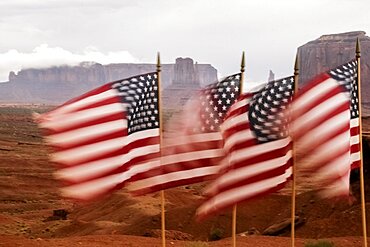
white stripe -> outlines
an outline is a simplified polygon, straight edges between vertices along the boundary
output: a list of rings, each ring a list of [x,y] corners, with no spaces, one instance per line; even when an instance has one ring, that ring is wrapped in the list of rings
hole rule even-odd
[[[122,113],[126,111],[124,104],[118,103],[111,104],[75,112],[66,114],[56,115],[54,118],[46,119],[38,125],[42,128],[44,128],[57,130],[63,128],[67,128],[74,125],[80,124],[84,122],[91,121],[95,119],[103,118],[109,115],[116,113],[122,112]]]
[[[359,135],[355,135],[357,136],[351,136],[351,137],[350,141],[351,145],[359,144]]]
[[[101,92],[101,93],[84,98],[81,99],[75,102],[62,106],[61,107],[54,110],[47,114],[48,117],[58,116],[59,115],[68,113],[76,110],[86,106],[91,105],[95,103],[100,102],[107,99],[112,98],[117,96],[117,91],[114,89],[109,89],[109,90]]]
[[[242,107],[246,107],[249,103],[251,101],[252,97],[247,97],[249,98],[246,98],[242,100],[236,102],[229,108],[229,112],[232,112]]]
[[[241,168],[235,169],[232,170],[223,175],[213,183],[209,187],[206,192],[206,194],[213,194],[217,192],[217,188],[226,187],[234,183],[238,183],[238,182],[249,178],[283,166],[292,158],[292,152],[290,149],[284,156],[257,163],[251,165],[247,165]],[[241,162],[240,160],[235,162],[231,161],[230,165]]]
[[[291,141],[292,140],[288,137],[280,140],[271,141],[266,143],[259,144],[232,152],[231,157],[228,161],[232,164],[243,162],[243,161],[256,156],[282,148],[286,147]]]
[[[252,157],[260,155],[264,153],[268,152],[281,148],[285,147],[291,142],[291,138],[290,137],[286,137],[286,138],[278,140],[272,141],[251,146],[239,150],[234,154],[233,155],[232,159],[236,162],[239,160],[243,160],[248,159]],[[242,136],[238,137],[241,138],[245,138]]]
[[[337,94],[329,99],[317,105],[304,114],[302,115],[294,121],[294,123],[292,127],[293,131],[293,133],[298,132],[299,132],[299,129],[309,126],[316,125],[315,120],[316,120],[322,116],[326,115],[341,104],[347,102],[349,102],[347,97],[342,93],[338,94]],[[292,105],[295,109],[297,108],[295,104]],[[348,115],[347,122],[349,118],[349,116]]]
[[[350,186],[350,182],[349,184],[350,178],[350,170],[348,170],[348,173],[344,176],[342,178],[338,179],[330,186],[320,191],[320,195],[325,198],[338,196],[343,195],[349,196]]]
[[[195,143],[214,141],[218,141],[223,139],[220,132],[212,132],[210,133],[203,133],[199,134],[185,135],[186,136],[181,135],[175,138],[171,137],[172,138],[164,138],[163,143],[163,148],[177,146]]]
[[[350,126],[351,128],[356,127],[360,126],[359,125],[359,118],[353,118],[355,119],[351,119],[350,122]]]
[[[54,153],[51,157],[51,160],[55,162],[68,165],[75,164],[88,157],[92,158],[93,157],[107,153],[111,151],[117,150],[135,141],[140,139],[154,137],[159,136],[159,129],[151,129],[148,130],[137,132],[130,135],[105,141],[100,142],[71,149]]]
[[[314,87],[310,89],[303,94],[296,98],[295,102],[293,105],[293,109],[291,110],[303,109],[306,107],[305,106],[310,104],[310,102],[314,101],[321,98],[327,93],[338,86],[338,85],[337,81],[331,78],[330,78],[323,81]]]
[[[355,152],[357,153],[351,153],[351,163],[356,162],[354,161],[359,161],[361,157],[360,154],[360,152]]]
[[[136,181],[129,185],[128,189],[132,191],[142,190],[141,189],[153,187],[157,185],[165,184],[170,182],[188,179],[202,177],[217,174],[219,170],[219,166],[213,166],[209,167],[202,167],[189,170],[180,171],[174,172],[169,173],[140,180]]]
[[[108,190],[113,189],[117,185],[125,181],[130,177],[127,173],[123,172],[124,173],[117,174],[90,181],[83,183],[65,187],[61,189],[62,195],[67,197],[72,198],[83,200],[88,200]]]
[[[194,161],[195,160],[214,158],[218,157],[222,157],[224,154],[223,149],[209,149],[211,150],[192,151],[185,153],[181,153],[177,154],[169,155],[162,157],[162,163],[163,165],[174,164],[182,162]]]
[[[223,132],[228,130],[239,125],[243,124],[248,123],[249,119],[248,117],[248,113],[246,111],[245,113],[235,116],[228,118],[222,123],[220,127]]]
[[[138,164],[129,169],[132,173],[137,174],[149,171],[150,170],[154,170],[160,167],[164,167],[167,165],[183,162],[202,159],[207,158],[211,158],[222,157],[224,153],[222,149],[217,149],[213,150],[206,150],[195,152],[191,152],[183,154],[178,154],[167,156],[162,156],[160,164],[158,164],[147,162],[143,164]],[[199,168],[195,168],[193,169],[197,169]]]
[[[227,138],[224,145],[225,150],[229,150],[234,146],[240,143],[245,142],[250,140],[255,139],[251,130],[249,129],[245,129],[247,130],[240,131],[236,133],[235,133]]]
[[[319,145],[328,137],[326,136],[330,136],[333,131],[336,131],[344,126],[348,126],[349,129],[348,121],[350,114],[349,110],[336,115],[333,117],[322,123],[318,126],[315,128],[311,130],[306,132],[299,140],[300,148],[303,149]]]
[[[302,164],[299,166],[303,169],[309,169],[312,167],[314,167],[324,159],[331,153],[334,153],[339,149],[350,147],[349,144],[349,131],[346,131],[341,134],[336,136],[328,141],[318,146],[318,148],[317,148],[311,152],[301,160]],[[297,150],[297,152],[304,152],[304,150]],[[297,146],[301,145],[298,142]],[[296,158],[299,159],[299,156]]]
[[[346,173],[350,170],[350,153],[349,151],[331,161],[327,164],[326,164],[318,170],[317,170],[316,174],[317,174],[312,180],[324,182],[333,178],[334,177],[341,176]]]
[[[61,145],[71,143],[76,143],[90,139],[94,139],[94,138],[112,133],[119,130],[123,130],[127,128],[127,119],[121,119],[119,120],[113,121],[100,124],[78,129],[65,132],[58,134],[47,136],[45,137],[45,141],[51,144],[56,145]]]
[[[90,162],[80,165],[67,168],[61,169],[54,174],[59,179],[71,180],[76,182],[82,180],[92,178],[99,175],[99,174],[103,174],[110,171],[125,165],[127,163],[133,159],[144,155],[150,153],[155,153],[160,151],[158,143],[157,145],[145,146],[130,150],[127,154],[117,156],[99,160]]]
[[[221,206],[230,204],[230,202],[238,202],[246,199],[260,193],[272,188],[287,181],[287,180],[292,174],[292,169],[290,166],[285,173],[279,176],[275,177],[238,187],[228,190],[216,195],[199,207],[197,211],[197,215],[202,215],[214,212],[217,208]]]

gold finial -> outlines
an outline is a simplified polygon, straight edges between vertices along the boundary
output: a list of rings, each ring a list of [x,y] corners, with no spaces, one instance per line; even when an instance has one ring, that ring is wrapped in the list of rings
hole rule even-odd
[[[298,53],[297,51],[296,55],[294,69],[294,75],[298,75],[299,73],[299,60]]]
[[[241,67],[240,71],[243,72],[245,71],[245,53],[243,50],[242,54]]]
[[[359,39],[357,36],[356,47],[356,58],[360,58],[361,57],[360,52],[360,44]]]
[[[161,67],[160,56],[160,52],[157,52],[157,71],[161,71]]]

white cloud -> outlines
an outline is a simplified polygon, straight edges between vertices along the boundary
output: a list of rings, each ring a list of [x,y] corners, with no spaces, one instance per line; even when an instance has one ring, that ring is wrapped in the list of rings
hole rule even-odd
[[[0,54],[0,81],[7,81],[9,72],[12,71],[17,72],[22,69],[29,68],[44,68],[52,66],[67,65],[76,65],[84,61],[88,61],[97,62],[102,64],[117,63],[137,63],[141,61],[139,60],[126,51],[105,52],[107,53],[100,52],[97,48],[90,46],[91,47],[86,47],[82,53],[74,53],[59,47],[50,47],[46,44],[43,44],[33,49],[32,52],[27,53],[18,51],[14,49],[8,51]]]
[[[370,32],[370,21],[367,12],[370,7],[370,1],[366,0],[261,0],[257,1],[235,0],[186,0],[142,0],[138,1],[126,0],[64,0],[10,0],[0,2],[0,31],[2,38],[0,45],[0,53],[6,54],[12,49],[17,49],[17,58],[24,54],[34,54],[34,48],[46,43],[53,47],[62,47],[65,51],[78,56],[86,55],[86,47],[97,47],[96,54],[94,49],[88,49],[100,61],[117,56],[119,61],[122,54],[110,51],[128,51],[145,62],[154,62],[156,52],[160,50],[163,63],[173,63],[177,57],[190,57],[201,63],[211,63],[223,75],[238,72],[240,65],[240,56],[242,51],[246,51],[246,81],[263,81],[267,79],[269,69],[273,70],[277,78],[289,76],[293,71],[296,48],[324,34],[361,30]]]

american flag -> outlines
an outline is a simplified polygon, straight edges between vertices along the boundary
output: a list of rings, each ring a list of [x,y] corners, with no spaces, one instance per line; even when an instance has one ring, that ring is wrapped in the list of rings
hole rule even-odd
[[[351,166],[356,166],[359,159],[358,116],[357,77],[357,64],[354,60],[320,75],[306,84],[306,85],[297,95],[292,104],[292,135],[297,144],[297,168],[312,175],[313,180],[321,192],[322,196],[326,197],[347,196],[349,193],[349,178]]]
[[[195,183],[211,179],[218,173],[219,166],[218,165],[224,155],[223,148],[223,140],[219,128],[229,107],[233,104],[240,94],[240,84],[241,74],[239,73],[227,77],[221,81],[210,85],[199,92],[196,96],[189,100],[178,118],[175,117],[170,121],[168,129],[173,131],[166,134],[163,141],[161,165],[157,167],[153,166],[141,169],[146,172],[139,173],[132,178],[133,182],[128,188],[136,195],[148,193],[173,187]]]
[[[266,84],[263,88],[256,91],[243,94],[237,102],[231,107],[227,116],[221,127],[225,142],[224,148],[227,155],[222,168],[220,175],[205,191],[209,197],[199,208],[197,211],[198,218],[204,218],[243,201],[244,201],[276,191],[284,187],[292,174],[291,163],[292,156],[291,143],[291,139],[288,135],[287,120],[283,112],[290,103],[294,90],[294,77],[289,77],[276,81],[272,81]]]
[[[329,72],[332,77],[337,80],[340,84],[344,85],[346,89],[350,94],[350,133],[351,137],[350,142],[351,165],[351,169],[360,168],[360,160],[359,127],[359,106],[358,89],[357,66],[357,61],[354,60],[337,68]]]
[[[160,155],[159,134],[158,83],[156,72],[136,76],[106,84],[81,96],[71,100],[51,111],[36,117],[39,127],[45,130],[45,141],[56,150],[51,156],[51,161],[59,165],[55,176],[63,182],[62,193],[65,197],[81,200],[89,200],[106,194],[122,187],[125,182],[132,176],[135,171],[133,167],[138,164],[157,163]]]

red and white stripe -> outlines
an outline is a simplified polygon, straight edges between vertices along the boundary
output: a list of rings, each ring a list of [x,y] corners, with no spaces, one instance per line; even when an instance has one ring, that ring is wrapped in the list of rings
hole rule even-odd
[[[291,133],[295,142],[296,160],[297,169],[310,173],[314,183],[321,191],[323,196],[328,197],[333,197],[347,195],[349,194],[350,156],[350,102],[348,93],[345,90],[338,82],[327,74],[322,74],[311,81],[303,88],[299,92],[293,101],[291,110],[292,114],[292,118]]]
[[[89,200],[122,187],[123,183],[132,177],[134,170],[132,170],[133,164],[144,164],[152,160],[159,159],[159,128],[146,130],[127,135],[127,120],[126,116],[127,106],[120,101],[117,90],[111,88],[111,84],[107,84],[66,103],[52,111],[35,117],[41,129],[45,129],[45,141],[56,150],[51,156],[51,160],[59,166],[54,176],[63,182],[62,195],[66,197],[81,200]]]
[[[219,170],[219,164],[224,156],[222,136],[220,132],[193,133],[194,124],[199,122],[199,105],[197,100],[191,100],[186,106],[184,110],[178,118],[173,118],[170,122],[169,133],[166,134],[163,140],[162,153],[160,165],[151,165],[145,164],[140,167],[140,171],[135,171],[136,175],[131,178],[131,183],[127,188],[135,195],[140,195],[174,187],[186,185],[213,179]],[[139,169],[137,165],[134,169]]]
[[[274,141],[263,143],[258,143],[250,128],[248,117],[248,113],[249,103],[252,98],[253,94],[244,94],[240,98],[230,109],[227,117],[222,125],[222,130],[225,141],[225,150],[228,154],[223,163],[220,176],[208,187],[206,192],[209,197],[197,210],[197,214],[198,218],[204,218],[217,213],[222,210],[244,201],[276,191],[284,187],[286,183],[292,175],[291,160],[292,156],[291,145],[291,141],[289,137]]]
[[[359,134],[359,118],[355,118],[350,120],[350,130],[351,138],[350,142],[351,148],[351,169],[355,169],[360,167],[360,158],[361,160],[360,153]]]

